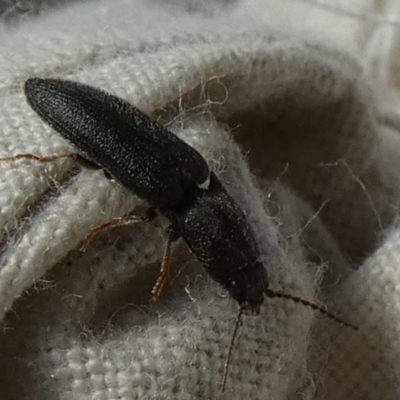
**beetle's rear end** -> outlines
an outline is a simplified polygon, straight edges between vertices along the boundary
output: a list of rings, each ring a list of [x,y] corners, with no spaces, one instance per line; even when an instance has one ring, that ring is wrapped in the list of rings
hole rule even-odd
[[[206,161],[197,151],[152,119],[122,99],[89,86],[75,82],[53,79],[32,78],[26,81],[25,92],[28,102],[41,118],[65,138],[77,146],[81,154],[106,170],[126,187],[156,206],[172,206],[181,202],[184,196],[185,185],[189,186],[203,183],[208,178],[208,167]]]

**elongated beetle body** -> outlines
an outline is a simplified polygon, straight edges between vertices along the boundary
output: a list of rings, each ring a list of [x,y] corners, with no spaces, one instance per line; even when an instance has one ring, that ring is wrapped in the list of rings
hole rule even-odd
[[[65,138],[77,146],[82,156],[102,168],[124,186],[148,202],[151,209],[157,208],[170,221],[169,236],[159,278],[153,290],[153,297],[158,298],[166,279],[170,256],[171,241],[179,237],[184,239],[194,255],[213,279],[222,285],[239,304],[240,309],[229,349],[222,382],[222,393],[225,389],[229,361],[235,338],[239,328],[242,314],[258,314],[265,294],[270,297],[285,298],[319,311],[337,322],[357,330],[358,328],[342,320],[322,307],[296,296],[270,290],[266,269],[260,261],[260,251],[244,213],[229,194],[217,177],[209,168],[204,158],[194,149],[165,128],[123,100],[97,89],[71,81],[33,78],[25,82],[25,94],[28,102],[41,118]],[[92,230],[89,238],[106,227],[119,226],[150,219],[146,217],[132,217],[127,220],[115,219]],[[18,154],[0,160],[9,161],[25,158],[45,162],[54,161],[57,155],[42,157],[30,154]],[[59,155],[64,158],[72,155]]]
[[[195,256],[213,279],[222,285],[239,304],[242,311],[247,314],[257,314],[263,301],[263,295],[268,292],[268,282],[266,269],[259,260],[259,249],[243,212],[226,190],[214,173],[210,171],[204,158],[194,149],[165,128],[123,100],[94,88],[74,82],[61,80],[32,78],[26,81],[25,90],[27,101],[43,120],[78,148],[83,157],[97,164],[123,185],[155,207],[170,220],[173,232],[184,239]]]

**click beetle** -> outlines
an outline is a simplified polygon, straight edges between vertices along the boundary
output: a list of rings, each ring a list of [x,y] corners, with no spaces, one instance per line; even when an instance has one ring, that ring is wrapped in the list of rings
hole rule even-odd
[[[353,325],[345,322],[324,308],[301,298],[269,289],[267,269],[260,261],[260,251],[245,214],[227,191],[214,172],[210,170],[202,155],[170,131],[124,100],[90,86],[67,80],[32,78],[26,81],[24,90],[29,105],[45,122],[78,148],[80,156],[99,166],[109,175],[147,202],[151,210],[158,209],[170,222],[167,246],[163,259],[160,277],[153,290],[154,297],[158,298],[166,280],[169,264],[171,242],[182,237],[194,255],[213,280],[222,285],[239,304],[240,310],[229,349],[222,387],[224,392],[230,355],[242,314],[258,314],[265,296],[289,299],[317,310],[340,323],[357,330]],[[111,226],[117,226],[152,218],[150,214],[142,218],[134,217],[127,220],[119,219],[95,228],[89,236]],[[10,161],[24,157],[45,162],[54,161],[58,156],[41,157],[30,154],[21,154],[2,159]]]
[[[171,223],[171,238],[182,237],[200,263],[212,278],[223,286],[239,304],[245,314],[257,314],[263,301],[263,295],[268,291],[268,280],[266,268],[259,260],[259,250],[252,231],[247,222],[245,214],[229,194],[217,177],[208,167],[207,162],[197,151],[161,125],[122,99],[86,85],[66,80],[31,78],[25,82],[25,93],[28,103],[39,116],[66,139],[76,145],[82,155],[102,168],[123,185],[158,209]]]

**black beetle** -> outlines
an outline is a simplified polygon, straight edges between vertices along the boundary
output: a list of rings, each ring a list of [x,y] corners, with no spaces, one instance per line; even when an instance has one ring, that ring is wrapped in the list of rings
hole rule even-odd
[[[66,80],[32,78],[25,82],[25,94],[28,102],[43,120],[76,146],[82,155],[102,168],[123,185],[155,207],[169,219],[174,237],[182,237],[201,264],[213,279],[222,285],[239,304],[241,311],[247,314],[258,314],[263,300],[263,294],[269,292],[267,271],[259,259],[259,250],[252,231],[242,210],[228,193],[215,174],[210,171],[204,158],[194,149],[168,130],[128,103],[119,98],[89,86]]]
[[[164,285],[168,267],[171,241],[182,237],[201,264],[213,279],[227,289],[230,295],[239,303],[240,307],[225,366],[222,387],[222,393],[225,389],[230,356],[242,314],[258,314],[265,294],[269,297],[285,298],[317,310],[340,323],[358,331],[358,328],[342,320],[322,307],[296,296],[270,290],[266,268],[260,261],[260,251],[245,215],[198,152],[164,127],[122,99],[86,85],[66,80],[31,78],[25,82],[25,94],[29,104],[43,120],[78,148],[83,157],[97,165],[127,188],[148,202],[152,209],[157,208],[170,221],[169,238],[163,260],[161,274],[152,293],[157,298]],[[93,230],[90,236],[106,227],[123,225],[151,218],[150,213],[142,218],[135,217],[125,222],[121,219],[101,225]],[[24,158],[48,162],[67,155],[42,157],[30,154],[19,154],[1,159],[9,161]]]

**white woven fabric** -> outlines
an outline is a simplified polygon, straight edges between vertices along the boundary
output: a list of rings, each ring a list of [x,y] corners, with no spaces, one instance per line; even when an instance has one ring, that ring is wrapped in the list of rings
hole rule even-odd
[[[225,395],[220,392],[221,380],[238,305],[205,273],[181,241],[174,246],[173,272],[159,303],[149,301],[164,248],[167,221],[163,218],[99,235],[84,253],[79,248],[91,228],[114,217],[143,212],[144,202],[99,171],[66,158],[47,164],[32,160],[0,161],[0,195],[2,251],[0,261],[0,315],[4,329],[0,347],[0,398],[5,400],[18,399],[255,399],[397,399],[400,393],[399,294],[400,283],[397,272],[400,259],[398,216],[400,149],[399,84],[396,73],[399,58],[394,49],[398,39],[396,24],[400,11],[396,1],[386,1],[379,11],[368,0],[352,2],[352,9],[346,11],[346,2],[278,1],[209,2],[103,0],[68,4],[28,17],[19,3],[9,2],[0,31],[0,157],[24,153],[43,155],[74,153],[76,149],[40,120],[25,102],[22,86],[28,77],[55,77],[83,82],[118,95],[163,123],[201,152],[248,216],[260,246],[262,260],[268,270],[271,288],[328,306],[331,312],[360,327],[359,333],[327,319],[307,307],[280,299],[267,299],[259,317],[245,317],[232,353]],[[34,12],[56,2],[38,2],[30,4]]]

